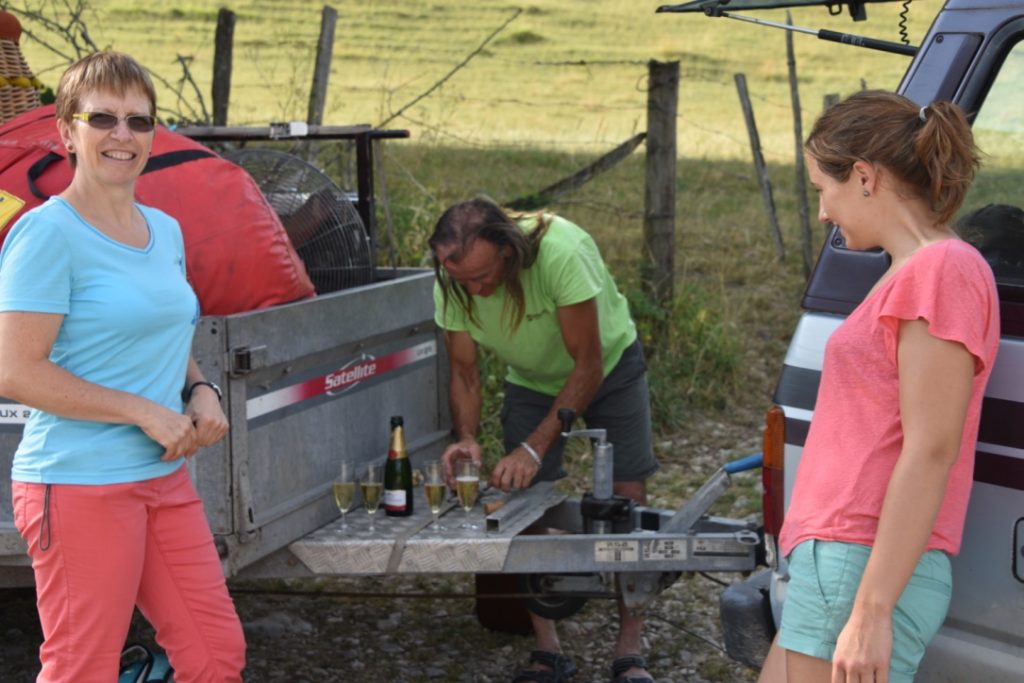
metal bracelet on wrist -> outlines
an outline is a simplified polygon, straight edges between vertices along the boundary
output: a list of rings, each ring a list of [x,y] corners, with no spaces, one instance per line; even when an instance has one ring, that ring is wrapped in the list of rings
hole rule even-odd
[[[535,463],[539,466],[541,465],[541,459],[539,455],[536,450],[525,441],[522,441],[520,445],[528,453]]]

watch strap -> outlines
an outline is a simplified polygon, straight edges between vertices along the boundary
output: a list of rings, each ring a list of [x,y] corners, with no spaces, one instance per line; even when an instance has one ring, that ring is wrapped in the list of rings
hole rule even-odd
[[[189,386],[185,393],[185,400],[187,401],[191,399],[194,389],[198,386],[206,386],[212,389],[216,394],[219,401],[223,399],[222,391],[219,386],[212,382],[205,380],[201,380],[193,383]]]

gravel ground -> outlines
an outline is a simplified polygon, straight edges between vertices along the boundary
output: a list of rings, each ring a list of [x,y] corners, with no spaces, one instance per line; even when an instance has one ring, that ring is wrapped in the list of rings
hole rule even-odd
[[[446,681],[465,683],[508,681],[532,648],[532,638],[482,629],[475,615],[473,599],[448,597],[372,598],[336,595],[375,590],[472,594],[472,579],[401,580],[390,584],[349,579],[318,582],[318,588],[332,594],[326,597],[290,594],[235,592],[235,601],[246,630],[248,646],[247,681],[304,683],[373,680],[393,682]],[[652,672],[660,682],[755,681],[754,673],[728,660],[718,647],[717,586],[703,577],[683,578],[661,596],[650,610],[645,639]],[[613,604],[592,599],[580,613],[559,623],[564,650],[573,657],[581,670],[574,681],[606,681],[616,629]],[[29,589],[4,594],[4,642],[0,649],[0,679],[6,683],[32,682],[38,669],[36,654],[41,637],[35,616],[34,597]],[[132,639],[152,643],[152,631],[138,616],[133,627]]]
[[[374,680],[390,682],[449,681],[460,683],[509,681],[528,656],[533,638],[484,629],[475,614],[474,582],[471,576],[433,576],[392,579],[356,578],[250,582],[231,582],[232,592],[247,634],[248,658],[246,680],[258,683],[308,683]],[[729,660],[722,651],[716,603],[722,587],[703,575],[684,575],[647,609],[646,650],[654,677],[662,683],[755,681],[755,673]],[[650,481],[651,505],[673,508],[721,463],[757,449],[757,433],[747,420],[725,422],[703,421],[699,432],[658,446],[663,469]],[[592,599],[580,613],[559,623],[564,651],[572,656],[581,670],[574,682],[606,682],[617,625],[613,602]],[[31,589],[1,591],[0,682],[9,683],[32,682],[38,669],[36,655],[41,638]],[[737,517],[749,512],[757,488],[752,475],[746,486],[726,497],[714,512]],[[152,643],[152,631],[137,615],[130,638]],[[715,579],[731,581],[740,577],[720,574]]]

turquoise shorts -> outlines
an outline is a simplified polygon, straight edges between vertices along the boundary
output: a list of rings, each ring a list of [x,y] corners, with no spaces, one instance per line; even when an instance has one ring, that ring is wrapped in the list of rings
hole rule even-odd
[[[778,643],[783,648],[831,662],[838,637],[848,619],[871,549],[865,545],[811,539],[801,543],[793,550],[788,559],[790,577],[784,603]],[[951,595],[952,573],[949,558],[943,551],[934,550],[923,554],[911,579],[897,603],[893,616],[893,648],[889,678],[892,683],[911,683],[927,646],[944,621]]]

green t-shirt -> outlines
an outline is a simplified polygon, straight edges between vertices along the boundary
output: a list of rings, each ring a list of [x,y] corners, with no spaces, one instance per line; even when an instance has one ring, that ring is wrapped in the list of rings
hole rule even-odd
[[[445,308],[439,283],[434,283],[435,320],[439,327],[449,331],[467,331],[476,343],[493,351],[508,366],[507,381],[552,396],[559,394],[575,363],[564,346],[556,309],[596,298],[601,339],[604,377],[614,368],[626,348],[635,341],[637,335],[625,297],[619,292],[591,236],[566,219],[550,215],[550,224],[542,239],[537,260],[520,274],[525,300],[524,318],[514,333],[503,319],[505,289],[501,286],[489,297],[472,297],[476,322],[471,321],[453,297]],[[536,219],[528,218],[519,223],[523,230],[533,229]]]

